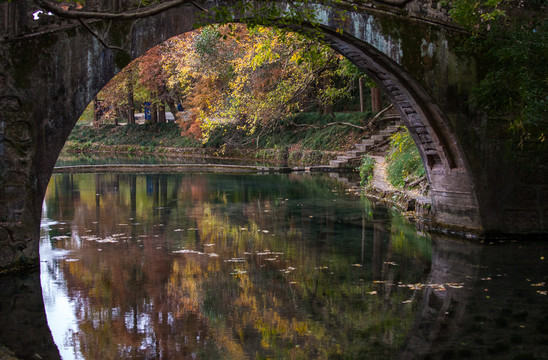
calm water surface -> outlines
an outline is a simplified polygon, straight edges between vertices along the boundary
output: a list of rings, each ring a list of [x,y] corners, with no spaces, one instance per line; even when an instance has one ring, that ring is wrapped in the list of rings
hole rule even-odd
[[[325,177],[298,175],[228,175],[206,174],[158,175],[63,174],[53,176],[44,201],[41,246],[41,283],[48,324],[63,359],[231,359],[256,358],[301,359],[346,358],[384,359],[393,357],[406,342],[421,311],[425,292],[440,293],[458,290],[463,285],[449,281],[431,284],[432,247],[430,238],[418,234],[413,227],[385,208],[372,206],[367,200],[350,195],[338,184]]]

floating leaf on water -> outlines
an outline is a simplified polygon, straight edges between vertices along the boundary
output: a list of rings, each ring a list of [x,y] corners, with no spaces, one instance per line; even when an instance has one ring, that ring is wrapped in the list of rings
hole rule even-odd
[[[245,270],[235,269],[233,270],[235,271],[229,274],[233,275],[246,274],[246,271]]]
[[[412,300],[406,300],[401,302],[403,303],[401,304],[405,304],[412,303]]]
[[[319,266],[321,267],[316,267],[313,269],[318,270],[324,270],[328,269],[328,266]]]
[[[491,277],[487,277],[485,278],[481,278],[481,280],[485,281],[489,281],[493,279]]]
[[[386,281],[378,280],[374,280],[373,283],[386,283]]]
[[[540,287],[545,286],[545,282],[539,282],[541,283],[531,284],[531,286],[536,287]]]
[[[191,254],[204,255],[204,253],[195,250],[185,249],[181,249],[183,250],[177,250],[172,252],[174,253]]]
[[[122,223],[118,224],[118,226],[126,226],[129,224],[125,223]]]
[[[236,263],[240,263],[245,262],[245,259],[241,258],[231,258],[233,259],[224,260],[227,262]]]
[[[269,233],[269,230],[262,230],[263,233]]]
[[[66,262],[74,262],[79,261],[79,259],[75,259],[71,258],[69,259],[65,259]]]
[[[384,264],[395,266],[397,266],[399,265],[394,262],[384,262]]]
[[[180,232],[184,231],[184,229],[175,229],[174,232]]]
[[[219,255],[215,253],[211,253],[210,252],[209,257],[219,257]]]
[[[545,297],[548,293],[548,291],[544,291],[538,290],[537,293],[539,293],[541,295],[545,295]]]
[[[57,240],[71,239],[71,237],[70,236],[66,236],[62,235],[64,236],[55,236],[50,239],[54,240],[59,241]]]
[[[373,295],[377,295],[377,291],[372,291],[368,292],[368,294]]]
[[[362,265],[357,263],[353,264],[350,266],[357,267],[362,267]]]
[[[204,244],[204,246],[209,247],[215,246],[215,243],[210,243],[208,244]]]
[[[240,228],[241,231],[247,231],[247,228]]]
[[[297,283],[299,282],[292,281],[288,284],[293,285],[299,284]]]

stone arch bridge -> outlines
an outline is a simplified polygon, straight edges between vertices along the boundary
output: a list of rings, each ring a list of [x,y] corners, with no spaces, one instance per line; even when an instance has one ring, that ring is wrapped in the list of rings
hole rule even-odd
[[[339,2],[310,5],[316,12],[325,41],[372,77],[392,101],[417,144],[430,182],[434,228],[463,233],[486,234],[540,234],[548,230],[548,165],[544,156],[540,169],[529,166],[532,158],[528,153],[508,148],[503,123],[480,118],[467,106],[467,99],[481,75],[476,59],[458,51],[459,41],[467,35],[451,23],[441,2],[418,0],[381,0],[369,2]],[[33,14],[42,9],[38,0],[0,0],[0,268],[13,268],[21,264],[37,262],[40,218],[43,198],[56,160],[70,132],[86,106],[106,83],[132,59],[171,37],[191,30],[198,21],[213,21],[215,1],[183,2],[166,10],[143,18],[124,20],[72,19],[41,13],[35,21]],[[112,13],[124,9],[125,0],[88,0],[86,8]],[[296,31],[305,30],[309,26],[305,22],[288,24]],[[289,7],[279,2],[279,8]],[[236,18],[246,14],[232,14]]]

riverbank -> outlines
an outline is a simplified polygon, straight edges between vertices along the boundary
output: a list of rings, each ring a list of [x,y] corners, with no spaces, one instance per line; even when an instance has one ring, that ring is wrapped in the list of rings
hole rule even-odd
[[[234,128],[225,129],[204,144],[186,136],[181,136],[180,129],[176,123],[116,126],[107,124],[97,129],[87,125],[76,125],[64,149],[64,154],[94,154],[107,157],[125,155],[136,157],[153,156],[165,158],[172,164],[180,160],[181,164],[159,165],[154,166],[142,165],[114,165],[117,172],[140,172],[159,171],[166,172],[189,171],[224,171],[264,173],[301,171],[342,173],[347,172],[357,172],[360,163],[351,163],[342,168],[328,167],[329,162],[351,149],[353,145],[366,135],[363,131],[348,126],[314,127],[303,129],[294,129],[282,128],[268,136],[258,137],[253,141],[252,137]],[[366,187],[359,186],[355,175],[353,180],[345,180],[349,188],[370,198],[387,203],[390,207],[395,207],[409,218],[416,218],[422,221],[429,218],[431,205],[428,198],[415,189],[397,188],[391,185],[387,178],[384,157],[376,156],[375,177]],[[56,172],[105,172],[113,166],[64,167],[56,169]],[[313,116],[309,114],[300,118],[301,125],[315,121],[322,123],[334,119],[316,114]],[[358,123],[361,119],[355,114],[338,114],[338,118]],[[345,178],[341,174],[336,177]]]
[[[268,163],[275,165],[299,165],[304,166],[320,164],[325,165],[338,156],[345,153],[340,151],[311,150],[286,147],[280,148],[259,148],[261,149],[231,147],[217,148],[195,147],[180,147],[128,145],[107,145],[99,143],[88,142],[84,143],[68,141],[65,146],[62,155],[71,154],[94,154],[110,156],[115,155],[148,156],[155,156],[164,157],[172,159],[183,158],[213,158],[229,160],[238,160],[254,162],[256,161]]]
[[[239,158],[254,161],[267,161],[274,164],[291,165],[325,165],[349,149],[367,134],[363,127],[371,117],[371,113],[338,113],[333,115],[311,114],[300,114],[291,119],[281,120],[279,125],[273,129],[258,128],[252,134],[240,128],[238,124],[229,122],[220,124],[210,131],[206,140],[184,131],[175,123],[124,125],[104,124],[97,128],[86,124],[77,124],[71,133],[63,151],[71,153],[107,153],[141,155],[152,154],[170,157],[198,156],[207,157]]]

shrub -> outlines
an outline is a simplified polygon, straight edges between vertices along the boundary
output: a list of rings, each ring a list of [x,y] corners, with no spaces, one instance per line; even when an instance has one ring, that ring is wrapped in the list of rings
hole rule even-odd
[[[387,177],[390,183],[397,187],[403,187],[406,178],[410,176],[419,178],[425,175],[425,169],[417,148],[409,132],[406,130],[393,134],[391,138],[389,154],[387,158]]]
[[[368,156],[363,156],[361,166],[360,164],[359,171],[361,180],[360,183],[363,187],[364,186],[368,185],[371,180],[373,176],[373,171],[376,163],[375,159]]]

